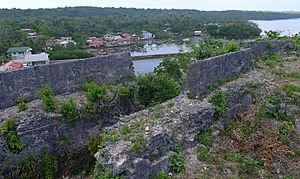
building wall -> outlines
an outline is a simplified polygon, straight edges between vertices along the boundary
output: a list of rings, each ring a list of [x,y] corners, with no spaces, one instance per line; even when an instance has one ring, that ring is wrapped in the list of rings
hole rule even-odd
[[[82,85],[86,82],[87,78],[91,78],[97,82],[102,83],[114,83],[130,76],[134,75],[133,65],[131,59],[130,54],[126,52],[108,56],[90,58],[64,62],[34,67],[24,68],[19,70],[0,73],[0,109],[6,108],[16,104],[16,99],[21,97],[24,98],[33,99],[37,98],[38,92],[42,85],[49,85],[55,94],[60,94],[74,92],[82,89]]]

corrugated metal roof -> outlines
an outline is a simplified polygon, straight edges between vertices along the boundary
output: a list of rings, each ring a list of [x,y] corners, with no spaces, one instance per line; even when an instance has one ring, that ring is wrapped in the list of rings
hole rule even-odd
[[[7,52],[8,53],[14,53],[19,52],[19,53],[28,51],[29,50],[33,50],[29,47],[12,47],[8,49]]]
[[[30,62],[35,62],[44,61],[48,61],[49,59],[48,57],[49,55],[45,53],[40,53],[42,54],[27,55],[26,55],[24,59],[23,59],[19,61]]]

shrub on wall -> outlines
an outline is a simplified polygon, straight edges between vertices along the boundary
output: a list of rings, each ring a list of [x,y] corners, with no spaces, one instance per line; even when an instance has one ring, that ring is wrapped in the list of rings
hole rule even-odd
[[[50,154],[49,154],[48,150],[45,150],[43,154],[42,169],[41,168],[42,175],[43,177],[41,178],[49,179],[53,179],[55,175],[55,174],[58,170],[58,163],[55,157]]]
[[[17,101],[18,107],[20,111],[24,111],[28,109],[28,105],[27,104],[28,100],[24,98],[18,98]]]
[[[51,111],[55,109],[56,105],[56,100],[52,93],[52,92],[49,86],[45,85],[43,85],[38,94],[40,99],[42,100],[42,105],[43,109],[47,111]]]
[[[77,109],[77,104],[74,98],[72,98],[68,100],[63,102],[60,102],[59,106],[59,110],[61,114],[60,120],[63,122],[68,122],[75,121],[77,118],[77,113],[76,115]]]
[[[164,102],[178,95],[179,95],[180,91],[179,87],[174,80],[170,79],[167,75],[163,74],[160,74],[156,75],[152,73],[147,74],[139,76],[137,79],[138,97],[138,99],[141,105],[145,106],[145,107]]]
[[[38,166],[38,162],[35,156],[31,153],[25,158],[20,160],[18,163],[15,171],[17,176],[21,179],[27,179],[34,178],[38,178],[38,172],[39,174]]]
[[[238,41],[232,40],[230,41],[225,45],[224,50],[225,48],[225,53],[235,52],[240,50],[240,47],[237,42]]]
[[[86,93],[87,99],[92,102],[98,102],[107,98],[107,86],[102,84],[98,84],[94,82],[91,81],[84,84],[83,89]]]
[[[217,93],[213,95],[210,101],[210,103],[212,103],[216,108],[216,110],[214,114],[214,117],[217,118],[221,117],[228,113],[229,110],[227,106],[225,101],[226,101],[227,96],[228,95],[223,92],[217,92]]]
[[[185,158],[184,154],[180,151],[177,151],[171,155],[170,160],[170,167],[175,173],[179,173],[185,170]]]
[[[13,119],[6,119],[3,125],[1,126],[0,130],[4,135],[4,137],[6,141],[7,146],[10,151],[15,154],[19,154],[22,150],[24,146],[24,145],[21,141],[18,135],[17,134],[17,130],[16,132],[15,125],[16,121]]]
[[[215,56],[232,52],[235,52],[240,50],[240,46],[238,44],[235,40],[232,40],[227,43],[224,42],[224,41],[212,38],[204,38],[203,42],[198,46],[194,46],[191,53],[196,60],[200,60],[208,58]]]
[[[193,61],[190,54],[183,54],[176,57],[168,57],[164,58],[162,62],[154,69],[154,73],[157,74],[165,74],[167,75],[178,83],[181,84],[184,82],[185,78],[187,75],[187,71],[191,62]]]

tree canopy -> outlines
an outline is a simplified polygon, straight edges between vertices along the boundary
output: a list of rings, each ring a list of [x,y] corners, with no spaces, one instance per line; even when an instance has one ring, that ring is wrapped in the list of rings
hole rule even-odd
[[[246,32],[251,35],[259,33],[257,28],[246,20],[269,20],[295,18],[300,17],[300,14],[292,13],[261,12],[247,11],[209,11],[165,9],[147,9],[125,8],[109,8],[87,7],[65,7],[67,8],[45,9],[29,9],[25,10],[17,9],[0,9],[0,55],[3,55],[10,46],[31,46],[34,52],[39,52],[44,46],[46,40],[52,37],[72,36],[78,44],[83,44],[88,36],[101,36],[107,33],[115,33],[119,32],[137,34],[144,30],[152,32],[161,37],[166,36],[165,29],[171,29],[172,32],[188,35],[192,34],[193,31],[198,30],[207,31],[217,36],[223,36],[228,33],[233,37],[245,36],[245,34],[239,34],[244,31],[235,32],[237,29],[246,28]],[[39,37],[34,40],[27,39],[26,34],[20,29],[30,29],[38,33]],[[212,23],[225,24],[217,28],[214,26],[208,26]],[[226,21],[232,21],[228,24]]]

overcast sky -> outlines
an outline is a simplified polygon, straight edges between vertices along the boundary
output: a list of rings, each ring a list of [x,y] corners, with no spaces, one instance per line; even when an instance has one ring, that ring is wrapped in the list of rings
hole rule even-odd
[[[87,6],[110,7],[126,7],[149,8],[166,8],[187,9],[210,10],[259,10],[282,11],[300,11],[300,0],[0,0],[0,8],[20,8],[25,9],[29,8],[33,9],[38,8],[50,8],[70,6]]]

